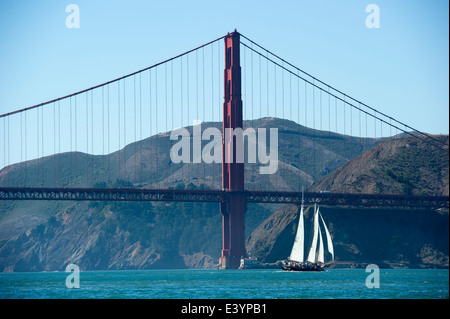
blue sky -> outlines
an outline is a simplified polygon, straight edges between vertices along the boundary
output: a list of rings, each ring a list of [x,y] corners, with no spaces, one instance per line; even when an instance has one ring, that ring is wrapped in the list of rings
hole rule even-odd
[[[448,1],[429,1],[372,0],[324,1],[136,1],[58,0],[54,1],[1,1],[0,6],[0,109],[1,114],[49,100],[93,86],[149,66],[221,36],[236,29],[243,34],[311,74],[369,105],[419,130],[435,134],[449,132],[449,32]],[[68,29],[65,24],[66,16],[65,8],[72,2],[80,7],[80,29]],[[380,29],[368,29],[365,24],[367,14],[364,8],[372,2],[380,7]]]

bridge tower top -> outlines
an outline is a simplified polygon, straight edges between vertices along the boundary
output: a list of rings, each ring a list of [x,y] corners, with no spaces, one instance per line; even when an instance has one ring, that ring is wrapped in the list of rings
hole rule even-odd
[[[222,160],[222,189],[244,190],[244,164],[236,162],[236,137],[232,135],[235,129],[243,127],[243,108],[241,96],[241,78],[240,55],[240,37],[239,33],[235,31],[225,37],[225,57],[224,80],[223,127]]]

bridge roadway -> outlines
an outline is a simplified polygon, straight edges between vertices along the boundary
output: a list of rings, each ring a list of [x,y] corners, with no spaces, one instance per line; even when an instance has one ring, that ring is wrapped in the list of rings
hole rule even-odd
[[[191,190],[169,189],[150,189],[118,188],[114,189],[102,188],[0,188],[0,200],[59,200],[82,201],[153,201],[176,202],[226,202],[231,193],[245,193],[247,203],[267,203],[290,204],[300,204],[302,199],[302,192],[276,191],[252,191],[246,190],[242,191],[230,190]],[[430,208],[449,208],[449,196],[431,196],[384,194],[358,194],[323,192],[304,192],[304,201],[307,205],[316,203],[322,205],[341,206],[376,207]]]

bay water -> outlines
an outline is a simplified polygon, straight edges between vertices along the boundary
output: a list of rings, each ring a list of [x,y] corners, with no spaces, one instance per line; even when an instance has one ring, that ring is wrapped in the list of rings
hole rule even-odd
[[[135,270],[107,271],[80,271],[79,276],[79,288],[67,288],[66,279],[72,273],[60,272],[16,273],[0,273],[0,299],[201,299],[373,299],[449,299],[449,269],[379,269],[379,288],[366,283],[371,274],[362,269],[332,269],[322,272],[289,272],[277,269],[239,270],[183,269],[185,270]]]

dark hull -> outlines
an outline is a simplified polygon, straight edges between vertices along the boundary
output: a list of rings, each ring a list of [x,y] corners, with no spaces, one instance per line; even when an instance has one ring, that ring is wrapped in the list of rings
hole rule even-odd
[[[307,271],[312,272],[310,271],[317,272],[324,271],[324,269],[322,268],[303,268],[288,266],[283,266],[282,269],[288,271]]]
[[[294,263],[285,263],[284,265],[283,263],[282,269],[288,271],[312,271],[317,272],[324,271],[324,269],[321,265],[315,264],[310,264],[300,263],[302,264]]]

